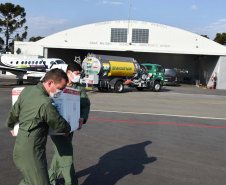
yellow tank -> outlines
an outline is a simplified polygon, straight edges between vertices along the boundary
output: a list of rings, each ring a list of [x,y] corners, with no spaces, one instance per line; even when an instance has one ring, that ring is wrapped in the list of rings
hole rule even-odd
[[[134,59],[130,57],[108,56],[110,55],[90,55],[84,59],[82,65],[83,70],[86,75],[99,75],[100,79],[102,77],[106,78],[107,77],[112,77],[110,78],[117,77],[131,77],[135,75],[138,71],[139,70],[139,66],[138,62],[134,61]]]
[[[109,73],[108,72],[108,77],[113,76],[119,76],[128,77],[133,75],[135,70],[135,67],[133,63],[129,62],[123,62],[113,61],[109,61],[111,67]]]

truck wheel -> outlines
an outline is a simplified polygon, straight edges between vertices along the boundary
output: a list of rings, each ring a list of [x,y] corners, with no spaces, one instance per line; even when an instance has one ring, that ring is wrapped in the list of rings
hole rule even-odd
[[[22,80],[18,80],[17,83],[17,85],[23,85],[23,81]]]
[[[153,91],[158,92],[162,89],[161,88],[160,82],[156,81],[154,85]]]
[[[120,93],[124,91],[124,86],[122,81],[120,81],[116,82],[116,84],[114,85],[114,89],[113,92],[118,93]]]
[[[98,87],[98,89],[101,93],[103,91],[102,88],[103,87]]]
[[[103,87],[102,90],[103,92],[107,92],[108,90],[108,88],[107,87]]]
[[[139,91],[143,91],[144,88],[142,87],[137,87],[135,88]]]
[[[106,87],[98,87],[98,90],[101,92],[107,92],[108,90],[108,88]]]

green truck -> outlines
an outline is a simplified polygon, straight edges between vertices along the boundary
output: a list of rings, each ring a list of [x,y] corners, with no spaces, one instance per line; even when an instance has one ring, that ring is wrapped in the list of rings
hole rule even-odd
[[[157,64],[145,63],[140,65],[140,69],[138,74],[133,78],[132,77],[131,82],[127,83],[130,87],[134,87],[138,90],[141,91],[146,88],[147,89],[151,89],[156,92],[159,92],[164,83],[165,78],[164,71],[164,70],[161,65]]]

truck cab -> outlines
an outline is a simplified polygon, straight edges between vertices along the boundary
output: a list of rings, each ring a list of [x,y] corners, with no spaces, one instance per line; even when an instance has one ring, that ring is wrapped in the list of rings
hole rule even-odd
[[[164,82],[165,77],[164,72],[164,70],[162,66],[158,64],[155,64],[147,63],[145,64],[141,64],[141,66],[143,66],[147,68],[148,73],[151,77],[152,80],[157,80],[163,84]]]
[[[140,65],[140,71],[137,77],[137,79],[133,80],[133,84],[130,84],[136,87],[136,89],[140,91],[144,89],[145,88],[150,89],[150,87],[153,91],[158,92],[161,90],[161,86],[164,84],[165,74],[164,76],[164,71],[161,65],[157,64],[145,63]]]

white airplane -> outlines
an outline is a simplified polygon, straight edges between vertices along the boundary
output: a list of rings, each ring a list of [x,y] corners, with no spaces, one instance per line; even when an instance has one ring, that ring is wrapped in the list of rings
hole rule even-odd
[[[31,58],[24,56],[24,58],[19,57],[11,55],[6,54],[4,55],[0,55],[0,70],[10,72],[15,75],[16,75],[18,85],[22,85],[24,80],[25,81],[40,81],[41,78],[50,70],[54,68],[58,68],[64,70],[66,73],[67,65],[63,60],[56,58]]]

